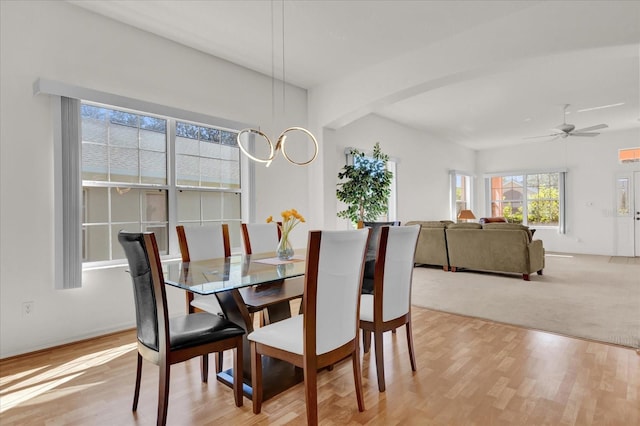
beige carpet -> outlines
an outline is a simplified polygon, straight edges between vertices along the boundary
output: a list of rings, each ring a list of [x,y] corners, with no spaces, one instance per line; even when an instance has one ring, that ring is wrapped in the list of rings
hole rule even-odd
[[[576,337],[640,348],[640,263],[638,258],[613,258],[608,256],[547,254],[544,275],[532,275],[529,283],[517,275],[462,271],[454,273],[431,267],[416,267],[414,271],[412,300],[414,305],[431,309],[481,318]]]

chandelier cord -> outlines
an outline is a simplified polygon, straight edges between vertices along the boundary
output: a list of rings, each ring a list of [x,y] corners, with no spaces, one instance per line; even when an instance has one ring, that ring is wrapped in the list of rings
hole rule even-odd
[[[318,143],[315,137],[309,130],[296,126],[286,128],[280,134],[274,144],[265,133],[259,129],[247,128],[243,129],[237,134],[236,141],[240,151],[250,159],[257,162],[265,163],[268,168],[278,151],[281,151],[285,159],[291,163],[296,165],[303,166],[311,163],[316,159],[319,150]],[[286,152],[285,144],[288,134],[293,132],[303,133],[312,143],[314,151],[310,159],[302,162],[292,159]],[[272,113],[272,126],[276,128],[276,105],[275,62],[276,30],[274,6],[275,0],[271,0],[270,6],[271,20],[271,45],[272,49],[271,62],[272,82],[271,93],[272,101],[271,105]],[[281,26],[282,38],[281,42],[282,52],[282,118],[284,122],[286,115],[286,83],[285,60],[285,1],[281,0]],[[269,155],[264,158],[260,158],[250,153],[248,149],[244,146],[244,142],[252,143],[254,137],[260,137],[266,142],[269,150]],[[243,143],[243,137],[247,138]]]
[[[276,38],[274,4],[276,0],[271,0],[271,25],[272,29],[271,34],[271,45],[272,49],[271,62],[272,86],[272,120],[274,127],[276,124],[276,99],[275,52]],[[285,13],[284,0],[281,3],[281,28],[282,40],[281,38],[282,60],[282,115],[286,114],[286,84],[285,61]]]
[[[276,95],[275,82],[275,26],[274,22],[275,18],[274,13],[274,0],[271,0],[271,45],[272,49],[271,62],[272,86],[271,95],[272,107],[271,105],[272,113],[272,126],[276,126],[275,120],[276,114],[276,103],[275,99]]]
[[[285,83],[286,79],[285,70],[285,5],[284,0],[282,0],[282,8],[281,10],[282,18],[281,22],[282,26],[282,111],[284,116],[286,111],[285,108],[286,84]]]

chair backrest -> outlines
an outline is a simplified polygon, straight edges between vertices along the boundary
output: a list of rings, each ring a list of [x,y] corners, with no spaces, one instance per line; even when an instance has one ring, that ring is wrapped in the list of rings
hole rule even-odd
[[[178,225],[176,228],[182,257],[182,261],[186,262],[207,259],[227,257],[231,255],[228,224],[216,223],[203,226],[186,226]]]
[[[380,242],[374,280],[374,312],[382,311],[382,320],[387,321],[397,318],[409,312],[410,306],[412,277],[414,265],[414,260],[418,237],[421,226],[416,225],[397,227],[381,227]]]
[[[155,235],[151,233],[134,233],[119,231],[118,239],[123,248],[127,258],[134,291],[134,299],[136,311],[137,337],[142,344],[153,350],[158,351],[168,346],[168,321],[166,297],[164,280]]]
[[[400,226],[400,221],[393,221],[391,222],[363,222],[363,226],[371,229],[371,230],[367,246],[367,253],[366,257],[368,260],[375,259],[377,255],[380,236],[380,229],[384,226]]]
[[[358,230],[334,231],[310,231],[308,240],[304,295],[303,299],[304,309],[305,353],[323,354],[341,346],[357,337],[358,330],[359,308],[365,250],[369,232],[367,228]]]
[[[275,251],[280,238],[280,230],[277,224],[273,222],[269,223],[242,223],[242,227],[244,248],[246,254],[269,252]]]

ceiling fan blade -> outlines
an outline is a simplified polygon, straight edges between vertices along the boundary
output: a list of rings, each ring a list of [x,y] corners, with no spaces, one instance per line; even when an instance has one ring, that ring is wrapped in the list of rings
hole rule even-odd
[[[607,128],[609,126],[606,124],[598,124],[600,125],[596,125],[580,129],[574,130],[574,134],[576,132],[582,132],[596,130]]]
[[[556,137],[560,135],[559,133],[553,133],[555,134],[543,135],[541,136],[525,137],[522,139],[528,139],[543,138]]]
[[[573,132],[568,135],[572,136],[589,137],[594,137],[600,134],[600,133],[595,132],[593,133],[585,133]]]

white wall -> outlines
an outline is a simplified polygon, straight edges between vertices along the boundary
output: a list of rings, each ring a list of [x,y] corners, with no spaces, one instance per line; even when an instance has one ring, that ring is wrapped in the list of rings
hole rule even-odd
[[[398,220],[441,220],[449,217],[449,169],[464,170],[480,176],[484,172],[562,167],[569,168],[569,232],[565,237],[541,230],[536,236],[543,239],[548,250],[605,254],[614,254],[613,184],[616,172],[638,170],[638,165],[619,166],[614,159],[619,147],[639,146],[640,131],[608,132],[593,140],[544,142],[478,153],[440,140],[371,114],[336,130],[327,129],[315,115],[313,101],[307,112],[307,92],[288,86],[286,115],[273,125],[271,106],[271,78],[107,19],[64,2],[0,2],[0,9],[0,336],[0,358],[5,357],[134,326],[134,314],[130,277],[120,268],[84,272],[82,289],[53,290],[53,206],[53,133],[50,98],[32,95],[32,83],[39,77],[232,120],[260,125],[262,130],[274,137],[286,126],[309,124],[322,143],[319,160],[307,168],[292,166],[279,156],[269,168],[255,167],[255,217],[246,219],[260,221],[285,209],[297,208],[315,228],[346,229],[346,221],[338,220],[335,196],[337,175],[345,161],[344,149],[351,146],[367,152],[379,141],[384,152],[398,161]],[[172,312],[183,312],[184,302],[182,291],[168,289]],[[303,225],[293,233],[294,246],[304,245],[308,227]],[[20,313],[23,301],[35,301],[35,312],[26,318]],[[481,212],[484,207],[482,185],[478,185],[480,192],[474,208]]]
[[[1,2],[0,123],[0,357],[5,357],[134,326],[133,298],[129,276],[121,268],[84,272],[82,289],[70,290],[54,290],[53,278],[54,264],[53,133],[50,98],[44,95],[33,96],[32,85],[39,77],[240,122],[257,124],[268,134],[274,134],[271,106],[271,78],[99,16],[65,2],[6,2]],[[308,215],[307,171],[278,158],[270,168],[257,167],[255,183],[256,217],[251,219],[258,221],[292,207]],[[307,125],[307,91],[289,86],[287,93],[286,121],[290,125]],[[184,311],[184,299],[181,291],[169,291],[172,312]],[[25,318],[20,311],[24,301],[35,301],[34,313]],[[294,243],[303,244],[306,238],[305,226],[294,233]]]
[[[352,147],[365,152],[372,152],[376,142],[380,142],[382,151],[397,162],[397,219],[403,223],[413,220],[441,220],[450,218],[449,187],[449,169],[474,171],[475,152],[458,145],[442,142],[423,132],[403,126],[395,122],[376,115],[370,114],[334,132],[332,136],[334,160],[325,169],[329,175],[333,177],[333,198],[327,200],[334,203],[333,215],[344,208],[335,201],[335,192],[338,181],[337,175],[345,163],[345,148]],[[335,218],[338,227],[343,229],[349,226],[348,220]]]
[[[503,148],[478,152],[476,165],[479,178],[486,173],[509,171],[530,171],[562,168],[567,170],[567,233],[562,235],[553,230],[541,228],[536,231],[535,237],[543,240],[546,251],[608,255],[633,255],[633,253],[622,253],[621,248],[628,247],[633,237],[630,232],[619,233],[623,220],[628,222],[629,218],[620,218],[615,215],[615,199],[614,194],[616,177],[621,173],[629,175],[634,171],[640,170],[640,163],[618,164],[618,150],[622,148],[640,147],[640,129],[618,131],[610,128],[594,138],[583,138],[571,137],[558,140],[515,145],[510,148]],[[489,214],[485,201],[484,186],[480,181],[478,196],[479,211],[484,216]]]

